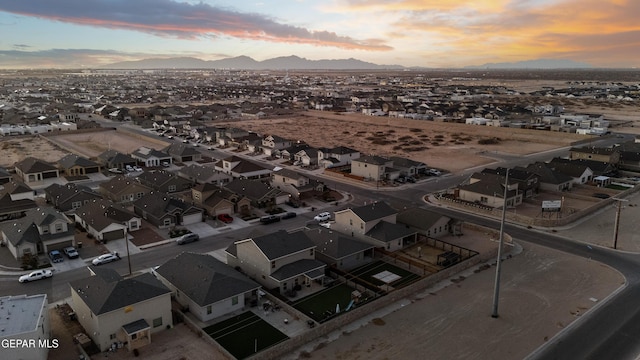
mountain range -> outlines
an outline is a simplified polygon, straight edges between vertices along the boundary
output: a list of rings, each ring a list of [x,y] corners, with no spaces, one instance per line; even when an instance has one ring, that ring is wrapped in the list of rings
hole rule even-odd
[[[352,58],[346,59],[334,59],[312,60],[292,55],[259,61],[247,56],[241,56],[207,61],[191,57],[157,58],[112,63],[101,67],[107,69],[224,69],[247,70],[388,70],[421,69],[426,68],[415,67],[409,68],[399,65],[380,65]],[[593,68],[589,64],[577,62],[570,60],[539,59],[507,63],[489,63],[478,66],[469,66],[464,69],[578,69]]]
[[[111,69],[226,69],[249,70],[335,70],[388,69],[395,70],[402,69],[405,67],[398,65],[380,65],[351,58],[349,59],[335,59],[311,60],[295,56],[278,57],[261,61],[257,61],[250,57],[245,56],[236,57],[207,61],[191,57],[164,58],[162,59],[146,59],[135,61],[128,61],[109,64],[101,67]]]

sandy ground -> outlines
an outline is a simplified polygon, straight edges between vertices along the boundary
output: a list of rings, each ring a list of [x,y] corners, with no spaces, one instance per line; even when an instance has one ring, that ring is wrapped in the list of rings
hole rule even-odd
[[[384,156],[400,156],[423,162],[429,166],[447,170],[452,172],[493,162],[494,160],[481,155],[485,152],[498,152],[519,155],[524,155],[560,147],[568,146],[571,142],[587,138],[584,136],[573,134],[480,126],[462,124],[375,117],[353,114],[348,115],[329,112],[309,111],[296,116],[276,119],[246,120],[227,124],[264,134],[272,134],[291,139],[305,141],[315,147],[349,146],[365,154],[372,154]],[[478,140],[499,137],[499,143],[494,145],[480,145]]]
[[[495,266],[475,272],[469,271],[441,284],[442,289],[428,289],[424,293],[418,294],[390,314],[375,318],[359,329],[344,329],[337,340],[327,343],[326,338],[317,342],[298,358],[330,359],[522,359],[590,309],[624,283],[623,277],[615,271],[598,263],[538,246],[525,244],[521,253],[503,262],[498,319],[491,318],[495,272]]]
[[[0,149],[2,153],[0,160],[0,166],[9,167],[28,156],[32,156],[48,162],[56,162],[69,153],[74,153],[89,158],[95,157],[109,148],[125,153],[130,153],[142,146],[158,149],[165,147],[169,144],[153,138],[138,138],[121,131],[108,130],[94,132],[66,134],[50,137],[53,143],[39,136],[0,137]]]

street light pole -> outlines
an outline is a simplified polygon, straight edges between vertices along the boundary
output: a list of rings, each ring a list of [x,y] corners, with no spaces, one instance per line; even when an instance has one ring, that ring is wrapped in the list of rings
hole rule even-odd
[[[129,273],[130,277],[132,274],[132,270],[130,257],[128,241],[128,234],[127,229],[128,231],[128,225],[125,225],[125,242],[127,253],[127,257]]]
[[[506,171],[504,189],[503,205],[500,228],[499,239],[499,245],[497,254],[496,271],[494,291],[493,304],[491,317],[496,318],[498,317],[499,289],[500,285],[501,265],[502,250],[504,241],[504,226],[506,213],[508,190],[508,176],[509,170],[507,167]]]

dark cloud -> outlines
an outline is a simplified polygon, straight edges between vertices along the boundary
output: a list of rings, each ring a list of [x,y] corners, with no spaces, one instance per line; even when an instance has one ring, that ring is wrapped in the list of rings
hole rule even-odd
[[[204,3],[193,4],[164,0],[32,0],[26,1],[0,0],[0,11],[69,23],[107,28],[137,31],[163,36],[193,39],[205,36],[223,35],[240,38],[336,47],[350,49],[385,51],[393,49],[378,39],[364,39],[360,40],[326,31],[312,31],[305,28],[284,24],[260,14],[244,13],[212,6]]]
[[[31,47],[31,46],[24,44],[13,44],[13,47],[17,49],[26,49]]]

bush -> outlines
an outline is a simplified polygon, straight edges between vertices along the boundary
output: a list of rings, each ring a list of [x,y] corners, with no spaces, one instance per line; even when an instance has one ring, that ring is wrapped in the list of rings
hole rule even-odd
[[[500,139],[495,137],[491,138],[487,138],[478,140],[478,144],[483,145],[493,145],[498,144],[500,143]]]

